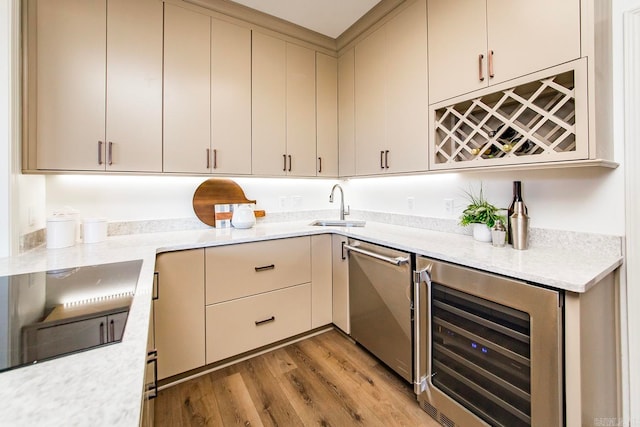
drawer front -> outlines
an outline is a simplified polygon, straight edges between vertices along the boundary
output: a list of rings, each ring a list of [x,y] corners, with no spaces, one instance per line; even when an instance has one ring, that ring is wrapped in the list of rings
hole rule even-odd
[[[307,331],[311,329],[311,285],[307,283],[289,288],[240,299],[207,306],[206,311],[206,363],[212,363],[273,342]]]
[[[266,292],[309,282],[311,281],[311,264],[310,241],[309,237],[294,238],[207,248],[206,253],[206,304],[212,304]]]

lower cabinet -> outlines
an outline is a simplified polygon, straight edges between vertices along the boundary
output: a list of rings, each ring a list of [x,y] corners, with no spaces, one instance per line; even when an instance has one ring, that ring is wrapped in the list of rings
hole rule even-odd
[[[347,244],[347,238],[339,235],[332,235],[332,291],[333,295],[332,302],[332,319],[333,323],[344,332],[350,334],[349,299],[349,288],[348,259],[342,245]]]
[[[163,253],[158,255],[156,261],[156,270],[158,274],[157,293],[157,298],[154,302],[156,315],[155,330],[155,336],[158,353],[158,378],[163,379],[205,365],[204,294],[204,281],[205,277],[204,262],[204,249],[195,249],[182,251]]]
[[[311,283],[301,285],[207,306],[206,311],[206,363],[212,363],[289,337],[310,330],[311,326]]]
[[[258,348],[301,333],[332,323],[332,236],[318,235],[256,242],[164,253],[157,255],[156,270],[158,274],[157,298],[154,302],[155,314],[155,337],[158,354],[158,378],[163,379]]]

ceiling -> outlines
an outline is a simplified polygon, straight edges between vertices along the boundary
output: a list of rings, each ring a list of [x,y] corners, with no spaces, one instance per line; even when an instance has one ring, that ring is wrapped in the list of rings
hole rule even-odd
[[[232,0],[235,2],[301,26],[335,39],[381,0]]]

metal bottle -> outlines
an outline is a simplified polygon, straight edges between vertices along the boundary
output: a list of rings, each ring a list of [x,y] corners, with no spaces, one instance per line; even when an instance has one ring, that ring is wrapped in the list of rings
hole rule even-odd
[[[529,218],[526,212],[526,208],[523,202],[519,201],[514,203],[514,212],[510,217],[510,225],[512,237],[513,248],[519,250],[525,250],[528,248]]]

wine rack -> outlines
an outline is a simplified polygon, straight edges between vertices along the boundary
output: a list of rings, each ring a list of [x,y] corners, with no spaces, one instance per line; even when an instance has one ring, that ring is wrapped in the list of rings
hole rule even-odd
[[[580,60],[531,77],[517,80],[516,85],[512,82],[503,88],[497,87],[486,89],[471,99],[461,100],[449,105],[436,104],[431,110],[433,141],[431,163],[431,169],[442,169],[584,159],[588,158],[586,90],[586,63]]]

